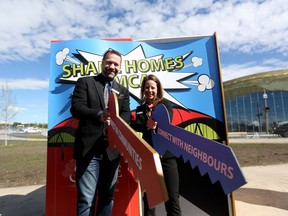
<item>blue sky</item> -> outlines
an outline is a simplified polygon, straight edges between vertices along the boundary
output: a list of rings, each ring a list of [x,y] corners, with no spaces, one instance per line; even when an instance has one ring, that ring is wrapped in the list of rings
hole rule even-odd
[[[73,39],[100,38],[131,38],[135,40],[158,38],[211,35],[216,31],[218,39],[222,74],[223,81],[257,73],[288,68],[287,56],[288,52],[288,5],[281,0],[265,1],[266,0],[218,1],[204,0],[200,1],[182,0],[161,1],[119,0],[114,1],[78,0],[9,0],[0,2],[0,30],[0,86],[7,84],[16,102],[14,109],[18,113],[11,122],[34,123],[48,123],[48,114],[50,41],[54,39],[68,40]]]

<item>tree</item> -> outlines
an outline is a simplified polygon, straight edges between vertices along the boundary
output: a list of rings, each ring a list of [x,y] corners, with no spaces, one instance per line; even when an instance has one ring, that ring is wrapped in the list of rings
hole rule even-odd
[[[7,137],[9,123],[15,116],[18,113],[12,108],[14,107],[16,102],[15,99],[12,98],[12,93],[8,86],[8,85],[7,81],[6,84],[2,86],[0,98],[0,117],[2,122],[3,120],[4,124],[4,132],[5,142],[5,146],[7,146],[8,142],[7,143],[8,137],[8,135]]]

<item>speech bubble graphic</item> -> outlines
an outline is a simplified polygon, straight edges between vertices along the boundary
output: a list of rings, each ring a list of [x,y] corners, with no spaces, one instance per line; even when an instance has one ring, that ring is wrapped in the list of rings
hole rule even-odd
[[[237,160],[231,148],[228,146],[187,131],[179,127],[169,124],[170,120],[168,112],[166,108],[162,103],[156,107],[152,118],[158,123],[157,130],[151,133],[154,147],[161,156],[167,151],[169,151],[178,157],[182,156],[185,163],[188,159],[192,168],[198,167],[201,175],[208,173],[212,184],[219,181],[225,194],[227,194],[247,183],[243,175]]]

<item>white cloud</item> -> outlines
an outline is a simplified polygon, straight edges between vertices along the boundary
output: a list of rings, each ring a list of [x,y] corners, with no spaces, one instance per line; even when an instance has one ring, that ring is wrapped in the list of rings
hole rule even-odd
[[[0,79],[0,87],[5,86],[7,82],[7,84],[9,89],[12,90],[19,90],[23,89],[28,90],[35,90],[48,89],[49,84],[49,80],[42,80],[31,78],[26,78],[24,79]]]
[[[113,1],[77,0],[8,0],[0,2],[1,11],[0,16],[0,63],[13,62],[19,63],[27,61],[32,62],[45,55],[49,54],[51,40],[59,39],[64,40],[83,38],[96,38],[129,37],[136,40],[151,38],[183,37],[187,36],[210,35],[216,32],[221,54],[232,55],[237,52],[237,58],[242,53],[250,55],[245,61],[226,62],[222,66],[222,76],[224,81],[251,74],[279,69],[288,68],[288,63],[284,61],[288,53],[288,5],[282,0],[236,0],[222,1],[206,0],[198,1],[184,0],[180,1],[176,0],[157,0],[153,1],[137,0],[117,0]],[[7,82],[8,86],[11,90],[47,90],[49,85],[48,79],[33,78],[29,74],[30,78],[22,79],[0,79],[0,87]],[[32,109],[19,108],[14,109],[23,112],[18,114],[20,119]],[[265,53],[260,61],[254,53]],[[42,118],[46,119],[45,111],[41,112]],[[43,105],[42,101],[34,106]],[[47,110],[47,103],[46,107],[41,110]],[[265,59],[266,54],[270,57]]]
[[[9,107],[9,109],[8,107],[9,111],[16,113],[19,113],[24,112],[28,109],[24,108],[18,107]]]
[[[260,72],[266,72],[286,68],[288,68],[288,62],[279,61],[278,59],[266,59],[261,65],[257,62],[249,62],[238,64],[232,64],[222,67],[222,73],[223,81],[227,81],[230,80],[249,75],[256,74]]]
[[[1,1],[0,6],[1,10],[0,19],[4,22],[0,22],[0,58],[2,62],[16,60],[28,60],[32,57],[37,58],[49,52],[50,41],[54,39],[98,38],[117,37],[130,37],[134,39],[169,37],[182,36],[205,35],[217,32],[220,47],[223,52],[235,50],[246,53],[274,51],[287,55],[288,51],[288,5],[281,0],[275,0],[257,1],[253,0],[237,1],[218,1],[214,4],[212,0],[205,0],[196,2],[187,0],[181,1],[172,0],[168,1],[161,0],[151,3],[147,1],[133,0],[135,1],[125,0],[109,2],[101,1],[85,1],[73,0],[69,1],[33,0],[12,0],[8,1]]]

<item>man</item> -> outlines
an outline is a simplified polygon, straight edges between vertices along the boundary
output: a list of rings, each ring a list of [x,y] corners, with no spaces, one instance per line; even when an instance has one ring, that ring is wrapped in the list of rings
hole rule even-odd
[[[77,216],[94,215],[95,207],[95,201],[97,198],[97,205],[96,216],[110,216],[112,213],[114,189],[117,178],[120,157],[118,152],[112,151],[108,147],[108,143],[104,133],[106,124],[109,124],[109,113],[107,109],[107,105],[104,98],[105,85],[108,86],[109,91],[114,91],[117,95],[119,107],[119,113],[123,120],[129,123],[130,119],[130,108],[129,93],[128,89],[116,82],[114,78],[120,72],[122,58],[120,52],[110,49],[104,53],[102,61],[102,73],[97,76],[86,77],[78,79],[72,96],[71,115],[79,120],[79,125],[75,136],[74,157],[76,161],[76,173],[77,201]]]

